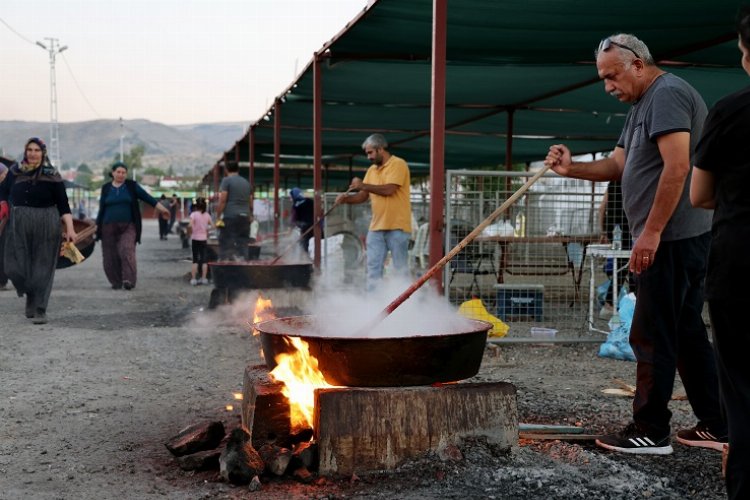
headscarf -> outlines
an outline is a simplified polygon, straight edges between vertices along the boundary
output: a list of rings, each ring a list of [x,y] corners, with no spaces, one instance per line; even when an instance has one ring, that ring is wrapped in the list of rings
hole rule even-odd
[[[37,137],[32,137],[25,143],[23,161],[14,165],[10,169],[15,176],[19,178],[17,181],[30,181],[35,184],[38,180],[50,182],[63,182],[61,176],[51,164],[47,153],[47,149],[46,145],[42,139]],[[42,151],[42,158],[39,165],[33,166],[29,164],[26,154],[26,149],[30,143],[37,144]]]
[[[306,198],[303,196],[301,188],[295,187],[290,190],[290,197],[291,197],[293,201],[293,205],[296,207],[300,205]]]
[[[46,145],[42,139],[37,137],[31,137],[26,143],[24,147],[24,152],[23,159],[19,167],[22,173],[27,173],[31,172],[42,166],[46,166],[50,165],[48,156],[47,155],[47,149]],[[42,152],[42,158],[39,165],[35,165],[33,166],[28,163],[28,159],[26,154],[26,150],[29,144],[33,143],[39,146]]]

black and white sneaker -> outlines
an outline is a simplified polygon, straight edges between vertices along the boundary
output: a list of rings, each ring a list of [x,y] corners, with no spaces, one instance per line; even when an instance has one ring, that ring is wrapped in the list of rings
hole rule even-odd
[[[669,434],[663,437],[657,438],[650,436],[639,430],[637,424],[631,423],[618,433],[613,435],[603,436],[596,440],[596,444],[601,447],[609,450],[633,454],[667,455],[673,453],[673,449],[670,443]]]
[[[691,446],[709,448],[719,451],[723,450],[724,445],[728,443],[728,436],[724,433],[712,433],[705,424],[700,423],[693,428],[681,430],[677,432],[677,441],[684,445]]]

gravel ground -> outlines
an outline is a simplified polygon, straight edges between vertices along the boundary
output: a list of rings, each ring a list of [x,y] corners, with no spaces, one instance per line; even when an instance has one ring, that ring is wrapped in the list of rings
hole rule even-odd
[[[188,473],[179,470],[163,443],[185,426],[205,420],[221,420],[233,426],[239,418],[239,406],[228,412],[233,392],[240,392],[245,365],[260,363],[258,344],[243,326],[246,318],[231,311],[207,312],[210,287],[190,287],[184,277],[189,265],[176,237],[159,242],[155,221],[146,221],[143,245],[138,248],[139,282],[131,292],[111,290],[103,274],[99,249],[84,264],[58,272],[48,312],[49,324],[35,327],[23,315],[23,302],[11,290],[0,292],[0,423],[0,499],[304,498],[417,499],[429,498],[618,499],[717,499],[725,497],[720,471],[720,452],[674,445],[674,455],[658,457],[628,456],[597,449],[592,442],[524,441],[507,453],[479,441],[464,442],[461,461],[444,461],[433,455],[409,462],[392,473],[364,473],[348,478],[321,478],[311,486],[288,479],[265,481],[260,493],[227,484],[214,472]],[[598,344],[530,345],[489,346],[477,380],[507,381],[516,385],[521,422],[579,425],[596,434],[616,429],[628,422],[632,398],[603,395],[602,389],[615,386],[614,377],[633,383],[635,364],[596,357]],[[688,402],[673,401],[673,430],[695,424]],[[683,392],[678,380],[675,393]]]

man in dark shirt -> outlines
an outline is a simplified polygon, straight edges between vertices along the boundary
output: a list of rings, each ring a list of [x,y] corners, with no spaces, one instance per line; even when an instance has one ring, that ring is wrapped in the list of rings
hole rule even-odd
[[[719,407],[718,382],[714,355],[701,314],[703,307],[703,286],[710,235],[711,213],[691,208],[688,193],[691,159],[707,113],[705,104],[695,89],[679,78],[658,68],[646,45],[634,35],[618,34],[602,39],[596,54],[597,70],[607,93],[621,101],[632,104],[613,155],[593,162],[573,162],[569,148],[561,144],[552,146],[544,162],[561,175],[598,181],[621,179],[624,205],[633,238],[629,269],[636,274],[637,298],[629,340],[637,360],[636,391],[633,406],[633,421],[620,432],[597,439],[596,444],[609,450],[638,454],[668,454],[673,452],[670,440],[670,401],[677,369],[699,424],[693,428],[678,431],[677,440],[682,444],[721,450],[727,439],[727,429]]]
[[[224,260],[238,259],[243,260],[248,260],[248,246],[250,242],[250,201],[251,187],[249,182],[239,175],[239,166],[235,163],[230,163],[226,166],[227,176],[222,179],[220,186],[219,201],[216,211],[216,220],[221,222],[216,225],[220,228],[219,241],[219,259]]]
[[[296,187],[290,190],[290,196],[292,200],[291,221],[299,230],[301,234],[305,234],[304,238],[300,239],[300,244],[305,253],[308,253],[309,242],[313,236],[313,231],[306,233],[313,226],[314,220],[314,204],[313,200],[304,196],[300,188]]]

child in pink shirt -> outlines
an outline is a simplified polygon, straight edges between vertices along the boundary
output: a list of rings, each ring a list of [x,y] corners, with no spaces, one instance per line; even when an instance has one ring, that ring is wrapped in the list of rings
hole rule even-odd
[[[207,259],[207,249],[208,229],[212,224],[212,218],[206,211],[207,207],[205,199],[199,197],[196,201],[193,212],[190,215],[190,223],[192,250],[192,264],[190,284],[194,286],[200,284],[209,284],[207,277],[208,270]],[[200,265],[203,277],[199,281],[197,277]]]

